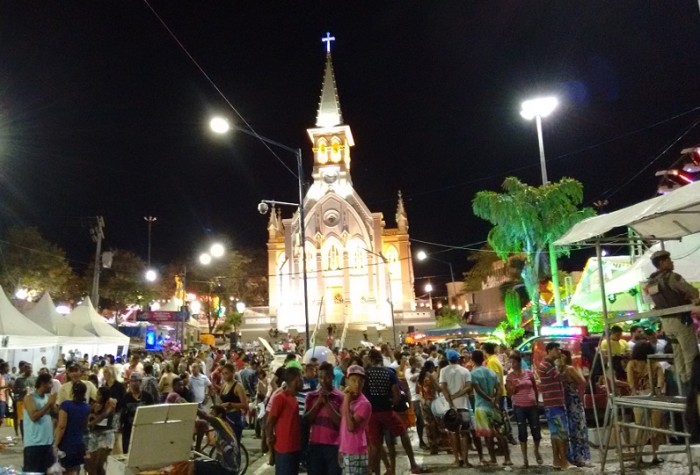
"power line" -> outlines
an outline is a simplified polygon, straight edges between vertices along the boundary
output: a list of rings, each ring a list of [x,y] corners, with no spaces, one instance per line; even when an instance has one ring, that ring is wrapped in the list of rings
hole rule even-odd
[[[296,173],[279,157],[266,141],[262,140],[261,136],[257,132],[247,120],[242,115],[230,101],[189,51],[150,4],[148,0],[143,0],[146,5],[167,32],[203,76],[210,85],[225,102],[235,114],[243,123],[248,131],[263,144],[268,151],[281,163],[283,167],[292,174],[295,178],[300,179]]]

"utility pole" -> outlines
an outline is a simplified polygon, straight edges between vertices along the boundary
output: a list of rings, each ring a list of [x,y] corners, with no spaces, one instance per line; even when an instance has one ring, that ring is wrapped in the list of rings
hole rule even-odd
[[[100,259],[101,255],[102,241],[104,238],[104,228],[105,226],[103,216],[97,216],[94,226],[90,230],[90,232],[92,239],[96,244],[96,249],[94,267],[92,289],[91,299],[96,310],[99,306],[99,284],[101,265]]]
[[[148,224],[148,242],[147,263],[147,267],[150,271],[151,267],[151,234],[152,224],[157,221],[157,217],[151,216],[147,216],[143,218]]]

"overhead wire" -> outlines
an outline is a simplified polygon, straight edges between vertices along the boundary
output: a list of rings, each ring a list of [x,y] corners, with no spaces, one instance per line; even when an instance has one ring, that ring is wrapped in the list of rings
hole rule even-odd
[[[297,173],[292,170],[283,159],[279,156],[253,127],[243,116],[231,102],[199,63],[179,39],[167,24],[151,5],[148,0],[143,0],[148,8],[167,32],[207,81],[210,85],[225,102],[229,107],[244,124],[247,130],[264,145],[264,146],[280,163],[288,171],[299,180],[300,178]]]

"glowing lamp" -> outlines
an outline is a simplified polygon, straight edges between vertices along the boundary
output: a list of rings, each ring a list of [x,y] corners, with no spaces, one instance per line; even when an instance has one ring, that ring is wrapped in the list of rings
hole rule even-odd
[[[210,254],[206,253],[202,253],[199,257],[199,260],[200,264],[204,265],[208,265],[210,264],[212,260],[212,256]]]
[[[222,134],[226,133],[230,130],[230,126],[229,122],[225,119],[221,117],[213,117],[210,122],[210,127],[213,132],[218,134]]]
[[[157,274],[155,270],[151,269],[150,269],[146,271],[145,276],[146,280],[149,282],[154,282],[157,278]]]
[[[525,101],[521,104],[521,110],[520,112],[521,116],[527,120],[531,120],[538,116],[542,118],[549,116],[555,109],[558,105],[558,98],[551,96],[549,97],[545,97],[537,98]]]
[[[416,256],[419,261],[422,261],[428,258],[428,256],[426,252],[421,250],[421,251],[418,252]]]
[[[225,249],[223,245],[219,243],[216,243],[211,246],[210,251],[210,255],[215,258],[219,258],[223,256]]]

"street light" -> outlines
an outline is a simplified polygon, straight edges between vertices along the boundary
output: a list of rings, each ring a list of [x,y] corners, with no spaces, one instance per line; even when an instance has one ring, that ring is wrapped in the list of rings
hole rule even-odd
[[[306,247],[306,236],[304,198],[304,191],[302,157],[301,149],[290,147],[279,142],[272,140],[247,129],[231,125],[227,119],[220,117],[215,117],[210,120],[210,127],[213,132],[219,134],[223,134],[233,129],[254,137],[266,144],[294,154],[297,162],[297,171],[296,175],[298,183],[298,209],[300,225],[300,243],[302,247],[302,271],[304,302],[305,329],[306,337],[306,349],[308,350],[310,346],[309,313],[308,304],[307,270]]]
[[[452,264],[448,261],[442,260],[426,253],[426,252],[422,250],[417,253],[416,257],[419,261],[423,261],[429,259],[431,259],[448,265],[450,272],[451,282],[453,286],[453,291],[456,296],[457,290],[455,284],[453,268]],[[449,291],[448,296],[449,298]]]
[[[145,216],[143,219],[147,222],[148,230],[147,268],[145,275],[146,280],[149,282],[153,282],[157,279],[157,275],[156,271],[151,268],[151,245],[152,227],[153,223],[157,221],[157,217],[151,216]]]
[[[535,119],[537,130],[542,181],[542,184],[547,186],[548,182],[547,172],[544,149],[542,129],[542,118],[549,116],[555,110],[559,103],[557,98],[553,96],[542,97],[524,101],[521,106],[521,116],[527,120]],[[554,295],[556,319],[557,325],[562,325],[562,314],[561,297],[559,287],[558,269],[554,247],[550,241],[548,248]]]
[[[215,257],[217,259],[222,257],[225,252],[225,247],[220,243],[215,243],[211,245],[209,252],[207,252],[200,254],[199,259],[200,264],[205,265],[209,265]]]

